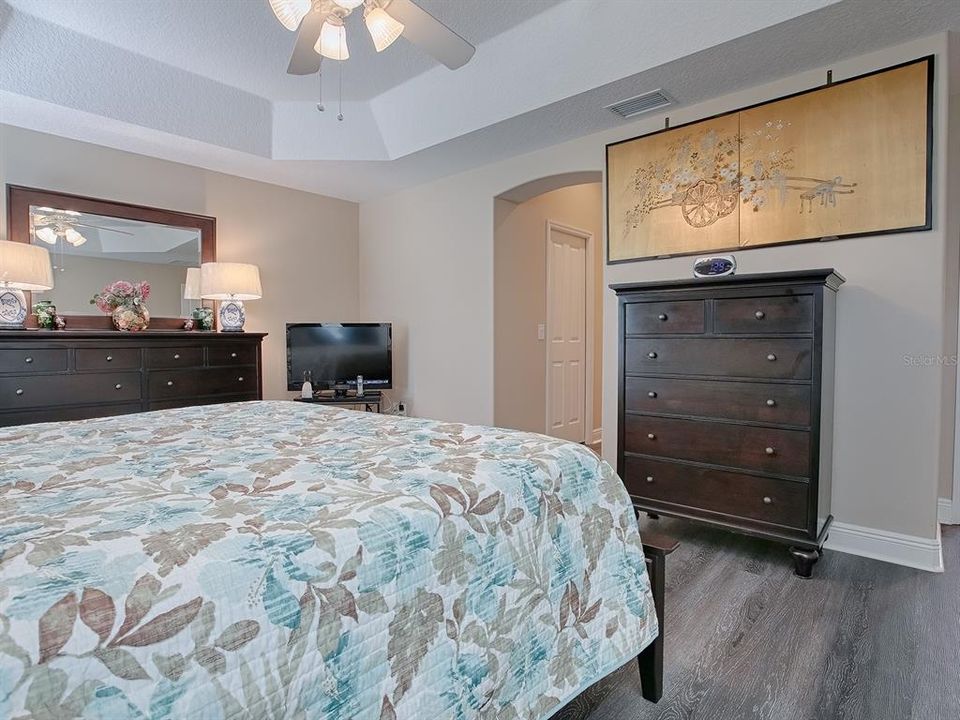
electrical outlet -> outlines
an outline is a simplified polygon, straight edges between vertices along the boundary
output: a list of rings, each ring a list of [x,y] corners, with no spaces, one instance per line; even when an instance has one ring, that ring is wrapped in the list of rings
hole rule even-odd
[[[402,401],[397,404],[396,409],[396,414],[402,416],[407,416],[407,406],[405,402]]]

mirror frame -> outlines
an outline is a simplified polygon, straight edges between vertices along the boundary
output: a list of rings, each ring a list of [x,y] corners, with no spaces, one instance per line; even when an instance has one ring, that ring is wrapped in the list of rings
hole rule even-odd
[[[201,239],[201,263],[216,261],[216,218],[188,213],[27,187],[7,184],[7,240],[30,243],[30,206],[41,206],[179,227],[198,229]],[[103,314],[84,315],[63,314],[67,321],[67,329],[114,330],[111,317]],[[185,318],[151,317],[149,330],[182,330]],[[27,321],[27,327],[36,328],[36,318],[32,313],[32,294],[26,291],[27,304],[31,311]],[[90,288],[92,297],[101,288]]]

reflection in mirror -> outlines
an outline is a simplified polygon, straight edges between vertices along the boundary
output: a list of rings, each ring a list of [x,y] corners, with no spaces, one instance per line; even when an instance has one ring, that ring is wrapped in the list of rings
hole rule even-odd
[[[201,234],[198,229],[177,227],[141,221],[30,205],[30,236],[32,244],[41,245],[50,251],[54,272],[55,287],[51,291],[33,294],[33,303],[49,299],[61,314],[91,315],[99,312],[90,303],[91,298],[105,286],[117,280],[126,280],[134,283],[145,281],[152,287],[146,306],[154,317],[189,317],[193,308],[200,305],[200,300],[184,300],[187,269],[201,265]]]

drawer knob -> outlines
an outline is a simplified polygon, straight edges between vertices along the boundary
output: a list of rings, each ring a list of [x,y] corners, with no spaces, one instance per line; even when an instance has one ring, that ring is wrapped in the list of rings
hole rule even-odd
[[[33,362],[33,358],[29,356],[25,358],[25,362],[26,364],[30,364]]]
[[[653,476],[647,476],[645,479],[647,483],[653,483],[654,481],[654,480]]]
[[[173,356],[173,359],[177,360],[180,359],[180,355],[179,353],[175,353]]]
[[[755,318],[758,320],[763,320],[765,316],[765,312],[761,310],[757,310],[754,314]]]
[[[650,391],[647,393],[648,397],[652,399],[657,397],[658,396],[657,392],[653,391]]]
[[[237,353],[236,352],[232,352],[230,356],[231,358],[235,358],[237,357]]]
[[[648,439],[653,440],[657,437],[656,436],[654,433],[648,433],[647,436]]]
[[[775,454],[775,449],[772,447],[767,447],[766,446],[765,451],[766,454],[771,456]]]
[[[773,399],[768,399],[767,401],[766,399],[766,404],[768,407],[772,407],[776,406],[776,401]]]
[[[763,496],[763,503],[767,505],[771,505],[773,501],[771,497],[767,496]]]
[[[775,354],[771,353],[766,356],[767,360],[772,362],[776,360],[777,359]]]
[[[122,389],[122,384],[118,383],[115,385],[115,389],[118,390]]]
[[[661,321],[666,321],[668,318],[667,314],[661,312],[658,316],[658,320]]]
[[[654,351],[649,351],[647,355],[649,359],[656,359],[658,354]]]
[[[113,356],[111,355],[107,355],[105,359],[107,363],[108,362],[112,362],[113,360]]]
[[[16,395],[18,396],[22,396],[24,392],[23,389],[18,388],[16,391]]]
[[[172,387],[174,385],[174,381],[170,380],[168,380],[166,384],[168,387]]]
[[[245,379],[241,376],[239,377],[238,378],[238,382],[243,382],[244,380]]]

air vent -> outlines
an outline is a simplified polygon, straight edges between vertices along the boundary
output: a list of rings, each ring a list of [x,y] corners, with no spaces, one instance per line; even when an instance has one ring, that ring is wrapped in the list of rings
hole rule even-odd
[[[606,108],[624,118],[629,118],[668,106],[673,102],[669,96],[661,90],[657,89],[653,91],[622,100],[613,104],[606,106]]]

